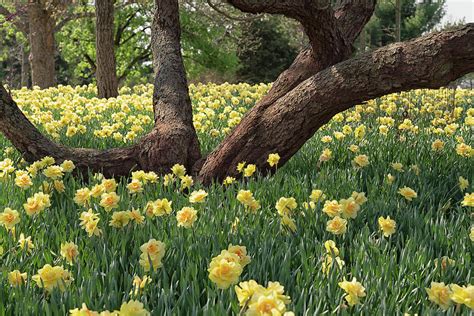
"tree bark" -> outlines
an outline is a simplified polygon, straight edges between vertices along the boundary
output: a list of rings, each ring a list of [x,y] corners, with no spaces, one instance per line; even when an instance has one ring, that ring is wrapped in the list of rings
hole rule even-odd
[[[110,98],[118,96],[118,82],[116,72],[116,63],[114,51],[114,0],[102,0],[100,1],[95,1],[96,15],[96,75],[98,94],[98,98]]]
[[[153,56],[155,75],[153,101],[155,128],[147,138],[146,150],[142,155],[146,156],[147,169],[164,171],[168,172],[172,165],[176,163],[183,163],[190,171],[194,164],[201,156],[199,143],[193,123],[192,107],[189,95],[187,80],[181,50],[180,38],[181,34],[178,0],[155,0],[155,12],[152,27],[152,37],[151,41]]]
[[[254,163],[262,173],[275,171],[266,162],[269,153],[278,152],[281,157],[279,166],[283,165],[316,131],[336,114],[364,101],[390,93],[417,88],[436,88],[474,70],[474,24],[469,24],[456,30],[434,33],[406,43],[398,43],[351,58],[352,44],[373,11],[374,2],[359,0],[346,1],[334,12],[329,8],[306,8],[303,0],[295,1],[281,0],[231,0],[249,12],[280,13],[298,19],[309,34],[311,45],[300,53],[291,67],[280,75],[267,96],[245,115],[241,122],[207,158],[200,159],[199,143],[192,122],[192,111],[181,51],[178,0],[155,0],[156,7],[152,29],[152,45],[155,73],[155,87],[153,99],[155,125],[152,131],[131,147],[103,151],[67,148],[53,142],[41,134],[26,118],[0,84],[0,129],[28,161],[35,161],[47,155],[54,157],[59,162],[65,159],[73,160],[81,171],[101,171],[107,176],[123,176],[134,170],[151,170],[161,173],[168,172],[173,164],[180,163],[193,170],[204,184],[222,180],[227,176],[237,176],[236,165],[241,162]],[[318,33],[317,22],[334,26],[336,30]],[[324,40],[335,39],[339,44],[326,44],[324,49],[315,44]],[[333,45],[340,46],[331,57],[327,52]],[[305,9],[312,12],[312,16],[305,13]]]
[[[23,155],[27,161],[32,162],[40,159],[45,156],[51,156],[59,163],[67,159],[74,161],[80,172],[87,174],[89,168],[92,172],[100,172],[109,177],[114,176],[118,177],[127,175],[134,170],[151,170],[161,173],[167,173],[175,163],[183,164],[189,171],[200,157],[200,151],[199,142],[192,121],[192,107],[188,92],[187,82],[181,54],[178,0],[156,0],[156,7],[153,25],[152,47],[156,64],[156,76],[153,100],[155,119],[155,125],[152,131],[141,139],[133,146],[108,150],[99,150],[79,148],[68,148],[58,144],[45,137],[24,115],[0,83],[0,130]]]
[[[32,84],[41,88],[47,88],[55,85],[55,45],[54,32],[55,22],[49,11],[46,10],[40,2],[33,2],[28,5],[29,38],[30,46],[30,56],[29,56],[31,68]]]
[[[397,43],[353,58],[326,69],[307,79],[291,91],[270,105],[262,104],[253,108],[214,152],[209,155],[200,171],[200,180],[207,185],[214,180],[221,181],[226,176],[238,176],[236,165],[243,161],[256,164],[258,169],[264,173],[272,170],[266,162],[268,155],[276,152],[281,156],[279,167],[296,153],[307,140],[336,114],[364,101],[394,92],[418,88],[435,88],[444,85],[466,73],[474,71],[474,24],[470,24],[458,30],[433,34],[403,44]]]
[[[29,55],[25,47],[25,45],[22,45],[21,48],[21,75],[21,87],[28,87],[29,85],[29,64],[28,55]]]
[[[323,69],[332,65],[338,60],[342,60],[349,57],[349,49],[353,49],[352,44],[369,20],[373,13],[375,8],[375,0],[348,0],[342,2],[334,13],[334,18],[337,22],[330,25],[336,25],[341,30],[338,32],[344,36],[344,45],[347,47],[343,50],[339,50],[341,54],[332,58],[326,58],[325,63],[321,62],[322,59],[318,56],[318,51],[314,52],[311,46],[308,46],[299,53],[292,65],[277,78],[268,94],[264,97],[260,103],[271,103],[285,94],[302,82]],[[332,8],[325,8],[331,12]],[[317,17],[311,17],[311,19],[317,19]]]

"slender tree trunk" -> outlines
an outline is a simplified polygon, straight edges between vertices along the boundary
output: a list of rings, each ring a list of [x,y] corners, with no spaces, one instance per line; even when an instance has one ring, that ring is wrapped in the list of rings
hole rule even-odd
[[[395,29],[396,35],[395,33],[396,38],[396,42],[400,42],[401,40],[401,15],[402,5],[401,1],[403,0],[396,0],[395,8],[396,14],[396,31]]]
[[[32,84],[41,88],[47,88],[55,85],[55,45],[54,32],[55,22],[50,13],[44,9],[42,4],[35,2],[29,4],[28,8],[29,28],[30,55],[29,57],[31,68]]]
[[[28,87],[29,85],[29,64],[28,55],[29,55],[24,45],[22,45],[21,48],[21,86],[24,87]]]
[[[153,54],[155,76],[153,100],[155,128],[144,140],[144,149],[139,153],[145,169],[167,171],[176,163],[180,163],[190,170],[195,163],[201,156],[199,143],[193,123],[192,105],[190,100],[187,81],[180,44],[181,32],[179,13],[178,0],[155,0],[155,12],[152,27],[152,37],[151,42]]]
[[[101,0],[95,1],[96,15],[96,75],[98,94],[98,98],[109,98],[118,96],[118,82],[116,72],[116,63],[114,51],[114,0]]]

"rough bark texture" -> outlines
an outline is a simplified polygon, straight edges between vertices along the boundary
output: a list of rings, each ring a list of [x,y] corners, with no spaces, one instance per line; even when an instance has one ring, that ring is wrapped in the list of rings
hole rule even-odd
[[[278,152],[281,157],[280,164],[284,164],[316,131],[336,114],[364,101],[390,93],[417,88],[434,88],[444,85],[466,73],[474,71],[474,24],[470,24],[458,30],[433,34],[403,44],[397,43],[359,56],[343,62],[322,71],[304,81],[291,91],[270,106],[258,106],[253,108],[235,129],[207,159],[200,172],[200,178],[205,183],[209,183],[213,180],[222,180],[226,175],[237,175],[236,167],[239,162],[255,163],[258,169],[264,172],[270,170],[266,160],[269,153]]]
[[[187,82],[181,55],[180,41],[178,0],[156,0],[157,8],[153,23],[153,47],[156,63],[156,81],[153,101],[155,116],[155,126],[153,130],[131,147],[101,151],[92,149],[74,148],[68,148],[55,143],[40,133],[24,115],[0,83],[0,130],[24,156],[26,160],[32,162],[46,156],[52,156],[59,162],[68,159],[74,161],[81,171],[87,172],[87,168],[102,172],[107,176],[126,176],[133,170],[152,170],[160,173],[169,172],[171,167],[176,163],[180,163],[190,170],[194,164],[200,157],[200,151],[198,139],[192,121],[192,109],[187,86]]]
[[[193,165],[201,156],[199,143],[192,119],[192,109],[181,50],[180,38],[181,32],[179,16],[178,0],[155,0],[155,13],[152,28],[152,45],[155,75],[153,100],[155,123],[155,129],[147,139],[146,150],[141,154],[146,156],[149,163],[146,167],[150,169],[168,170],[175,163],[182,163],[190,170]]]
[[[55,43],[54,34],[55,22],[49,11],[45,10],[43,6],[40,2],[36,2],[28,4],[28,21],[29,27],[30,59],[32,82],[33,85],[42,88],[47,88],[55,85]]]
[[[243,118],[241,122],[207,158],[201,160],[198,140],[192,122],[192,110],[181,52],[178,0],[155,0],[156,7],[152,30],[152,46],[155,71],[155,89],[153,99],[155,123],[155,128],[135,145],[127,148],[103,151],[65,148],[44,137],[25,117],[4,89],[0,85],[0,130],[24,155],[27,160],[34,161],[48,155],[60,160],[72,159],[81,170],[103,171],[106,176],[123,176],[135,169],[151,170],[164,173],[175,163],[180,163],[193,170],[205,184],[222,180],[227,176],[237,176],[236,165],[241,162],[255,163],[261,172],[272,172],[266,161],[269,153],[277,152],[282,156],[278,166],[283,165],[316,131],[336,114],[366,100],[390,93],[417,88],[436,88],[474,70],[474,23],[455,30],[431,34],[409,42],[395,44],[351,58],[352,44],[373,12],[375,1],[346,0],[335,10],[329,7],[318,7],[315,2],[303,0],[228,0],[231,4],[244,11],[254,13],[279,13],[298,20],[304,27],[311,44],[300,53],[290,68],[281,74],[268,94]]]
[[[100,1],[95,1],[96,15],[96,75],[98,94],[98,98],[109,98],[118,96],[118,82],[116,72],[116,63],[114,51],[114,0],[102,0]]]
[[[273,102],[288,92],[300,83],[323,69],[332,65],[338,61],[346,59],[350,56],[349,50],[353,49],[352,44],[371,17],[375,8],[375,0],[346,0],[341,3],[334,13],[334,19],[337,22],[332,21],[330,25],[336,25],[339,30],[338,34],[341,34],[344,38],[345,49],[339,50],[340,55],[337,55],[332,58],[325,58],[323,63],[318,51],[313,51],[312,47],[308,46],[299,53],[292,65],[277,78],[267,96],[260,102],[263,103]],[[332,12],[332,8],[326,8],[327,11]],[[313,20],[319,17],[311,17]]]

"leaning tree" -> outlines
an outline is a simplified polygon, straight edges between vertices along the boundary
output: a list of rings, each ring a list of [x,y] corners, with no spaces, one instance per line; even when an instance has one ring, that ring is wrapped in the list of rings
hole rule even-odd
[[[155,0],[155,9],[152,30],[152,44],[155,73],[153,103],[155,124],[152,130],[131,147],[101,151],[92,149],[70,148],[57,144],[40,133],[21,111],[0,83],[0,130],[23,155],[27,161],[34,161],[46,156],[52,156],[59,162],[66,159],[74,161],[80,171],[100,171],[109,176],[122,176],[139,169],[167,172],[174,163],[182,163],[205,184],[222,180],[226,176],[237,176],[236,165],[243,161],[256,164],[260,172],[272,172],[266,161],[268,154],[275,152],[281,155],[280,166],[290,159],[316,131],[336,114],[364,101],[387,94],[415,88],[437,88],[467,73],[474,71],[474,24],[468,24],[455,30],[430,34],[408,42],[394,44],[354,57],[352,44],[373,13],[376,0],[344,0],[333,8],[323,0],[227,0],[231,5],[245,12],[256,14],[264,13],[284,15],[301,23],[309,39],[309,46],[301,51],[290,68],[283,72],[274,83],[269,93],[246,114],[239,124],[214,151],[205,157],[201,156],[199,143],[192,121],[192,109],[181,51],[178,0]]]

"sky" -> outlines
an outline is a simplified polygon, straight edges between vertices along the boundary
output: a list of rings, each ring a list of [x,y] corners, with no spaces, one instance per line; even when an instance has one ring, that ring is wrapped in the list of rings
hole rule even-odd
[[[446,14],[441,23],[449,22],[453,22],[459,20],[464,19],[466,23],[470,22],[474,22],[474,0],[446,0]]]

